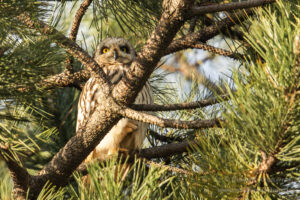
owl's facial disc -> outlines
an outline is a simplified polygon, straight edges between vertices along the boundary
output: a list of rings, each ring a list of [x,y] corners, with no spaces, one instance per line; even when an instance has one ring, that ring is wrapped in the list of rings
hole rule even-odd
[[[128,63],[132,62],[132,56],[130,50],[130,48],[126,45],[113,45],[109,48],[110,47],[103,46],[100,51],[100,54],[102,58],[103,59],[107,62],[113,64],[123,63]]]
[[[96,60],[97,61],[101,64],[111,65],[116,64],[129,64],[134,60],[135,56],[135,52],[128,41],[122,38],[105,38],[99,45],[97,49]]]

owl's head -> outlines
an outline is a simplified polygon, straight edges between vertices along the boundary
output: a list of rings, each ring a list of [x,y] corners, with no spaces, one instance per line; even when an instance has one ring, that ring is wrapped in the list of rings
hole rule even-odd
[[[117,38],[107,38],[101,41],[96,50],[95,56],[95,60],[100,64],[107,64],[111,65],[116,64],[129,64],[134,60],[135,56],[135,52],[133,48],[130,44],[126,39],[119,37],[115,37]]]

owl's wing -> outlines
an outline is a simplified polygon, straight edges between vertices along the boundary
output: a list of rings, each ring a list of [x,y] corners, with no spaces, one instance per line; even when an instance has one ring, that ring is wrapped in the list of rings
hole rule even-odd
[[[76,133],[79,129],[80,128],[85,127],[88,119],[95,110],[97,106],[97,92],[100,86],[97,82],[95,78],[91,77],[86,83],[82,90],[79,100],[78,105],[77,123],[76,126]]]
[[[96,80],[93,76],[87,82],[84,87],[81,93],[78,104],[78,110],[77,119],[76,132],[82,127],[86,126],[87,121],[92,114],[94,112],[98,105],[99,97],[102,93],[98,92],[101,88],[101,86]],[[112,65],[105,67],[104,70],[112,84],[117,84],[122,78],[124,74],[123,67],[124,66],[119,66]]]

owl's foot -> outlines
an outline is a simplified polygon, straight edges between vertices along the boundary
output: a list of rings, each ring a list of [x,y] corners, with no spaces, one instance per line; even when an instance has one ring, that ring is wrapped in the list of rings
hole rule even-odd
[[[125,148],[119,148],[119,152],[126,154],[128,154],[129,150]]]
[[[123,131],[123,133],[126,133],[123,135],[127,135],[128,133],[132,133],[134,131],[139,127],[133,123],[129,122],[128,122],[124,128]]]

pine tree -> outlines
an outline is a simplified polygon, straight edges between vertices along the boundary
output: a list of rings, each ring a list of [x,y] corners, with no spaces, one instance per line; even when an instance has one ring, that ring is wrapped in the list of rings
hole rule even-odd
[[[271,0],[225,1],[190,1],[186,0],[170,1],[129,0],[107,1],[14,1],[0,1],[0,159],[0,199],[295,199],[299,196],[300,126],[299,18],[299,3],[295,1]],[[92,74],[101,82],[105,91],[107,83],[103,72],[92,57],[96,46],[102,38],[121,35],[135,45],[139,59],[130,67],[135,69],[129,79],[130,85],[122,82],[113,88],[112,95],[121,106],[113,105],[108,118],[97,111],[84,131],[75,134],[77,101],[84,83]],[[101,163],[96,161],[88,166],[81,163],[109,129],[121,116],[146,122],[151,124],[142,150],[126,158],[116,157]],[[229,77],[222,76],[216,81],[198,68],[206,61],[219,65],[218,58],[223,62],[231,61]],[[133,105],[133,99],[148,78],[154,90],[155,105]],[[124,181],[115,181],[115,167],[128,161],[133,166]],[[201,64],[198,57],[199,48],[209,53]],[[80,178],[89,172],[92,182],[88,186]],[[218,43],[225,44],[222,48],[215,47]],[[102,102],[112,101],[110,96]],[[150,115],[140,111],[151,111]]]

